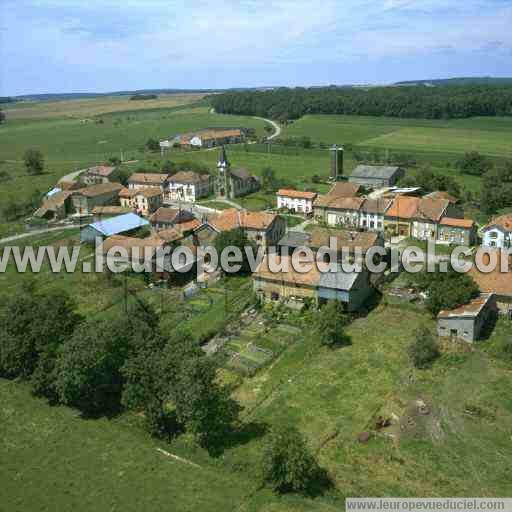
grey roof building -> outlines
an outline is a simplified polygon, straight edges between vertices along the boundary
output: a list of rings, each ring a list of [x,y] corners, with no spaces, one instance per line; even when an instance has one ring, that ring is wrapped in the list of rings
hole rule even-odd
[[[469,303],[448,311],[444,310],[439,313],[437,319],[438,336],[443,337],[448,337],[473,342],[481,338],[482,334],[491,323],[493,318],[497,315],[497,308],[496,295],[491,293],[488,293],[480,295]]]
[[[394,186],[405,174],[402,168],[395,166],[384,166],[362,165],[358,165],[349,178],[349,182],[361,185],[367,188],[378,188]]]

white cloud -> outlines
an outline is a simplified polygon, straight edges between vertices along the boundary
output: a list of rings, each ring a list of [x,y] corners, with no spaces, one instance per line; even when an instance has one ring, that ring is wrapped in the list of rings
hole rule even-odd
[[[407,57],[425,58],[450,49],[460,54],[482,51],[507,53],[512,47],[512,8],[509,3],[496,0],[468,0],[456,3],[452,0],[346,0],[342,3],[337,0],[280,0],[270,3],[258,0],[199,0],[190,3],[159,0],[88,0],[4,0],[1,17],[7,30],[1,33],[3,63],[7,71],[3,88],[19,88],[25,77],[12,74],[26,73],[30,77],[31,66],[41,66],[41,73],[96,74],[98,84],[115,82],[105,80],[105,74],[123,77],[138,75],[149,86],[156,81],[172,86],[171,80],[193,72],[195,76],[201,76],[205,87],[213,70],[229,70],[232,85],[237,85],[237,77],[272,64],[301,66],[304,70],[318,63],[333,65],[366,59],[393,59]],[[315,81],[306,74],[304,82]]]

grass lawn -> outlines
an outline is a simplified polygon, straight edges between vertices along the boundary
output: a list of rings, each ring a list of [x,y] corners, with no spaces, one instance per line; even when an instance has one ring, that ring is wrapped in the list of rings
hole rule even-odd
[[[223,210],[232,208],[232,206],[226,202],[213,200],[214,199],[209,199],[205,200],[202,200],[198,201],[198,205],[199,204],[206,207],[212,208],[218,210]]]
[[[158,452],[156,448],[170,449],[167,445],[150,439],[136,424],[136,418],[127,416],[115,419],[84,420],[73,410],[62,407],[50,407],[43,401],[32,398],[25,386],[19,383],[0,380],[0,422],[2,426],[2,439],[0,443],[1,509],[13,512],[44,510],[108,511],[175,510],[183,511],[232,510],[251,489],[252,481],[239,474],[228,471],[214,461],[196,460],[200,467],[178,461]]]

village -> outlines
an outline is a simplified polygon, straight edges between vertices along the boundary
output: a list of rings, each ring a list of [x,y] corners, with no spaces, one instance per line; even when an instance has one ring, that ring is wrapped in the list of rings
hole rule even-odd
[[[262,179],[243,168],[232,168],[229,159],[228,145],[242,143],[246,132],[242,129],[209,129],[174,137],[172,143],[191,148],[200,147],[218,151],[217,171],[213,173],[182,170],[171,174],[137,171],[129,176],[125,185],[116,180],[116,166],[101,165],[76,171],[57,182],[33,216],[47,222],[49,227],[70,224],[80,226],[80,239],[83,244],[101,244],[100,251],[105,254],[114,247],[122,246],[131,254],[134,248],[156,252],[158,248],[190,247],[197,263],[198,247],[212,246],[220,234],[240,229],[251,242],[264,249],[266,256],[252,276],[254,294],[263,303],[280,303],[299,311],[310,304],[319,306],[333,300],[341,303],[345,311],[356,315],[366,311],[375,294],[382,294],[383,284],[391,278],[383,273],[374,274],[364,267],[362,272],[323,274],[316,269],[306,273],[290,272],[273,273],[268,270],[276,256],[268,252],[269,247],[278,247],[283,258],[290,258],[294,250],[307,247],[315,254],[335,237],[340,257],[345,249],[352,255],[356,246],[364,254],[372,247],[404,249],[408,243],[434,242],[445,256],[453,246],[469,247],[474,257],[480,247],[486,250],[508,249],[512,242],[512,215],[503,215],[478,228],[474,221],[465,217],[459,200],[446,192],[436,191],[424,194],[420,187],[401,187],[400,182],[408,170],[398,166],[358,165],[348,177],[344,171],[344,150],[336,145],[330,148],[329,190],[326,194],[294,189],[278,189],[275,193],[275,208],[249,212],[236,203],[237,199],[260,189]],[[480,289],[480,294],[467,303],[437,313],[439,337],[468,342],[478,341],[499,312],[509,318],[512,311],[512,281],[509,274],[483,273],[473,268],[471,275]],[[222,276],[220,272],[195,276],[195,268],[180,278],[181,284],[210,286]],[[154,282],[170,284],[175,281],[169,273],[161,269],[153,275]],[[212,199],[225,205],[220,211],[201,204],[201,200]],[[298,226],[287,227],[287,218],[291,215],[297,217]],[[168,140],[159,143],[167,152],[172,146]]]
[[[205,2],[6,0],[0,4],[2,69],[0,84],[0,512],[188,512],[491,511],[512,512],[512,66],[512,1],[480,0],[461,2],[394,0],[311,2]]]

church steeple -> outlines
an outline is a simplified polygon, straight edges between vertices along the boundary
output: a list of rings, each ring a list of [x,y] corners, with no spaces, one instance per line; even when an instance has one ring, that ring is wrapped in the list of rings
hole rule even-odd
[[[222,145],[220,150],[218,163],[217,167],[220,169],[225,169],[229,168],[229,163],[227,157],[227,156],[224,145]]]
[[[222,198],[229,198],[231,194],[230,193],[230,165],[227,156],[226,151],[224,146],[222,146],[219,154],[219,158],[217,166],[218,170],[218,174],[216,182],[216,193],[217,197]]]

